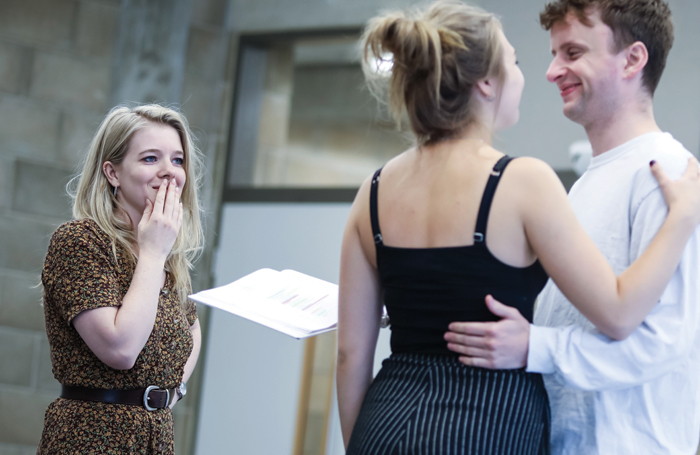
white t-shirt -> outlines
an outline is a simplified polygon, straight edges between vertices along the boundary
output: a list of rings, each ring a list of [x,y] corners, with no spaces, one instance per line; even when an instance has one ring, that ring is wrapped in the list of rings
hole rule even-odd
[[[571,305],[550,279],[540,296],[530,337],[527,371],[544,373],[552,411],[552,453],[571,455],[604,454],[616,455],[663,454],[695,454],[700,436],[700,230],[696,230],[685,249],[681,263],[658,303],[642,324],[625,341],[614,341],[603,335]],[[678,178],[685,170],[690,153],[668,133],[650,133],[641,136],[592,159],[589,169],[570,190],[569,198],[579,222],[608,260],[616,274],[620,274],[643,252],[665,220],[667,209],[660,190],[649,169],[651,159],[660,162],[671,178]]]

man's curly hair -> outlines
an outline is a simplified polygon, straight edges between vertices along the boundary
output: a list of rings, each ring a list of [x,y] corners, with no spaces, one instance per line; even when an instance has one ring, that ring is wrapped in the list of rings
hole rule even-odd
[[[640,41],[646,46],[649,57],[642,76],[643,85],[653,97],[666,64],[666,59],[673,44],[674,30],[669,5],[664,0],[558,0],[548,3],[540,14],[540,25],[549,32],[556,23],[564,21],[571,14],[584,25],[593,26],[589,16],[595,11],[599,11],[602,22],[612,29],[614,40],[612,51],[618,52],[635,42]]]

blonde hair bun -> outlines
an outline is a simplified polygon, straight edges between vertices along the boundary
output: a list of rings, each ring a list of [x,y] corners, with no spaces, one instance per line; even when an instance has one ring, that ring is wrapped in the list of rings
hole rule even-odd
[[[503,79],[502,52],[499,36],[501,25],[496,16],[477,7],[451,0],[439,0],[423,10],[388,12],[369,20],[363,35],[363,68],[370,91],[382,101],[388,96],[388,109],[400,128],[403,112],[407,114],[410,127],[420,144],[436,141],[454,134],[474,120],[474,109],[471,101],[471,88],[478,81],[490,76]],[[389,59],[394,63],[389,72],[377,71],[377,61]]]

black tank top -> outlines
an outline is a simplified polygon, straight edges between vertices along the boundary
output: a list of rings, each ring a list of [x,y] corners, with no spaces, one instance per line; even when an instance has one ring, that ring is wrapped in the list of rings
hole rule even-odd
[[[538,261],[527,267],[515,267],[505,264],[492,255],[486,246],[486,229],[491,202],[501,175],[511,158],[504,155],[495,165],[488,180],[478,213],[473,245],[453,247],[421,248],[403,248],[384,245],[379,225],[377,210],[377,197],[380,169],[375,174],[372,181],[370,199],[370,211],[373,234],[376,246],[377,266],[391,325],[391,347],[393,353],[406,352],[457,355],[447,349],[446,342],[443,337],[449,323],[457,321],[494,321],[499,319],[489,311],[485,304],[485,297],[488,293],[503,303],[518,309],[528,321],[532,322],[534,300],[547,282],[548,276]]]

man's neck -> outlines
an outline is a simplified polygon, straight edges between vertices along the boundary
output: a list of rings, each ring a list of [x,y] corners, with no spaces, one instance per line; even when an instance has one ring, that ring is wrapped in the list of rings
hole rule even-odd
[[[623,109],[616,113],[609,119],[585,126],[586,131],[593,150],[593,157],[598,156],[635,138],[651,132],[661,132],[655,120],[651,103],[648,107],[639,109],[639,107]]]

